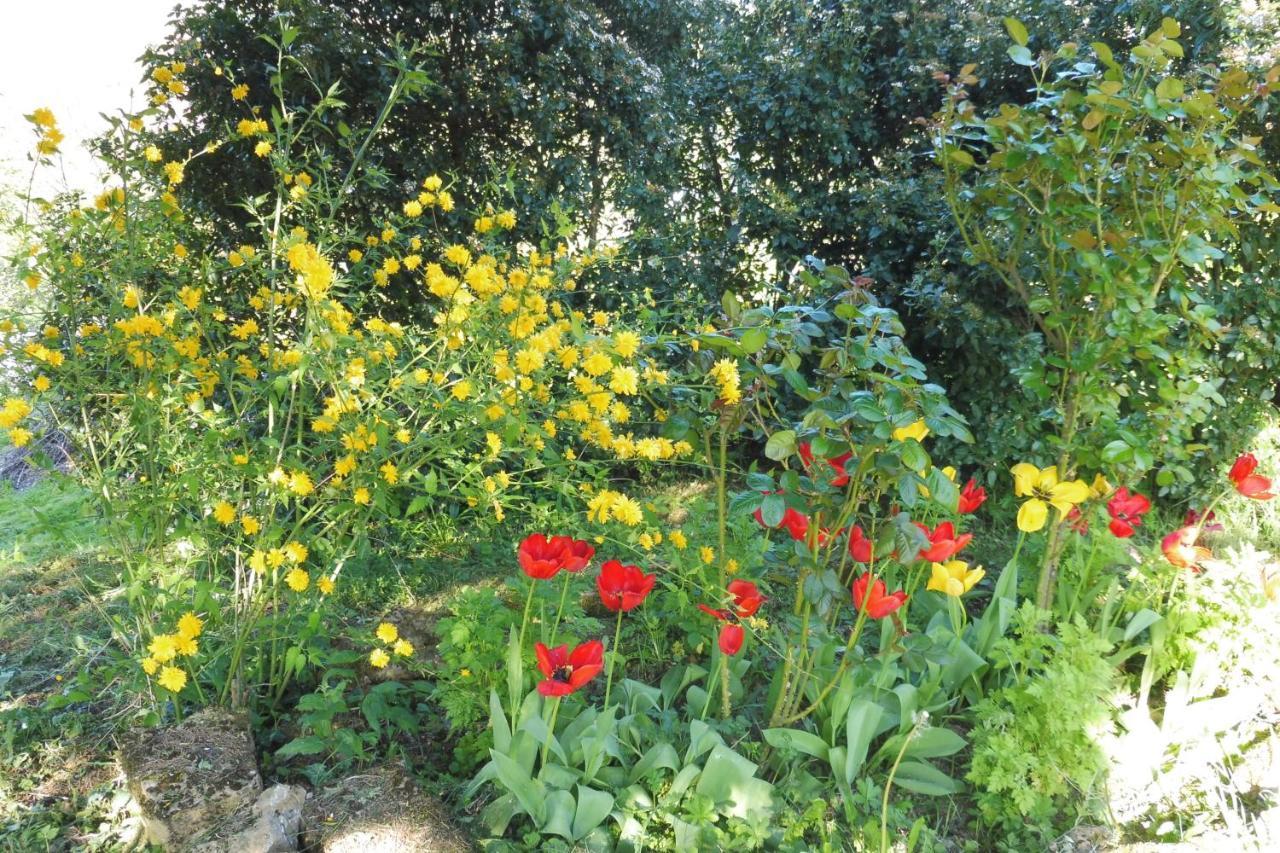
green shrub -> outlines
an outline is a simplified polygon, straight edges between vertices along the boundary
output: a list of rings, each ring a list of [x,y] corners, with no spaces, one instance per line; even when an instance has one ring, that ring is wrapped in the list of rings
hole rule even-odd
[[[997,643],[992,659],[995,670],[1004,674],[1005,684],[974,706],[973,757],[968,779],[978,787],[977,799],[982,823],[1012,832],[1029,821],[1048,826],[1078,795],[1086,795],[1099,783],[1107,770],[1107,760],[1093,737],[1096,730],[1109,726],[1111,714],[1108,700],[1117,687],[1117,674],[1107,659],[1109,644],[1090,632],[1081,621],[1058,624],[1056,634],[1045,633],[1037,626],[1046,616],[1026,601],[1017,615],[1013,636]]]

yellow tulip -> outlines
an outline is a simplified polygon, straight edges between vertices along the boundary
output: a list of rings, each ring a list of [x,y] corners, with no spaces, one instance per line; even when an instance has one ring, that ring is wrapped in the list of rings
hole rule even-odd
[[[1016,496],[1029,498],[1018,511],[1017,527],[1023,532],[1035,532],[1043,528],[1047,520],[1049,506],[1056,508],[1060,514],[1059,518],[1065,517],[1075,506],[1090,498],[1092,493],[1089,485],[1078,479],[1060,483],[1056,465],[1041,469],[1029,463],[1019,463],[1010,470],[1014,480],[1014,487]]]
[[[908,426],[895,429],[892,434],[895,441],[904,441],[910,438],[914,439],[919,442],[923,440],[930,432],[923,419],[920,419]]]
[[[980,567],[969,569],[968,564],[960,560],[951,560],[944,563],[932,563],[930,579],[927,584],[927,589],[940,592],[953,597],[958,597],[967,592],[985,576],[985,571]]]

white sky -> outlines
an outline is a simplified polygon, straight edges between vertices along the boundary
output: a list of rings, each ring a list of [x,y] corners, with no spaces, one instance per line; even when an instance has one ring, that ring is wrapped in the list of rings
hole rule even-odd
[[[158,43],[164,35],[169,12],[180,0],[0,0],[0,164],[0,183],[24,189],[31,166],[26,157],[35,140],[24,116],[40,105],[52,109],[67,140],[63,144],[63,171],[68,186],[89,190],[96,186],[94,166],[81,143],[106,128],[99,114],[142,103],[140,80],[143,71],[135,61],[148,45]],[[61,188],[63,175],[53,172],[37,177],[37,188],[45,192]]]

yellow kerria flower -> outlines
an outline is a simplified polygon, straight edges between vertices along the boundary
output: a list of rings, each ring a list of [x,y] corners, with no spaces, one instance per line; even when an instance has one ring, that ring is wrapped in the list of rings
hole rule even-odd
[[[161,671],[157,680],[159,685],[165,689],[175,693],[180,692],[185,686],[187,679],[186,673],[182,670],[173,666],[165,666]]]
[[[414,652],[414,648],[412,644],[406,640],[402,639],[396,641],[393,647],[393,651],[395,655],[403,657],[410,657]]]
[[[335,587],[335,583],[331,578],[326,576],[317,580],[317,587],[322,595],[328,595],[332,593]]]
[[[985,571],[980,567],[969,569],[968,564],[960,560],[953,560],[943,563],[933,563],[931,576],[927,586],[928,590],[937,591],[953,597],[958,597],[969,591],[979,581],[985,576]]]
[[[309,584],[310,580],[309,575],[306,571],[299,568],[295,568],[285,575],[285,583],[295,592],[301,592],[305,591]]]
[[[183,637],[194,638],[201,635],[204,622],[193,612],[188,612],[181,617],[177,624],[177,629],[179,636]]]
[[[377,638],[383,642],[389,644],[396,642],[399,636],[396,626],[388,622],[384,622],[379,624],[375,631]]]
[[[1020,507],[1017,518],[1017,527],[1024,532],[1035,532],[1043,528],[1048,518],[1048,509],[1050,505],[1058,509],[1061,518],[1070,512],[1072,508],[1090,498],[1090,487],[1079,479],[1060,483],[1056,465],[1041,469],[1029,463],[1019,463],[1010,470],[1014,478],[1015,495],[1030,498]]]
[[[159,667],[159,663],[155,658],[148,656],[141,661],[141,666],[145,673],[150,676],[155,674]]]
[[[916,421],[908,426],[899,428],[893,431],[892,436],[896,441],[904,441],[908,439],[914,439],[918,442],[922,441],[929,435],[930,431],[922,419]]]
[[[703,563],[709,565],[715,561],[715,551],[710,547],[704,546],[700,548],[700,556]]]
[[[231,524],[235,521],[236,515],[234,507],[226,501],[219,501],[213,508],[213,518],[220,524],[226,526]]]
[[[674,530],[669,535],[670,543],[678,550],[684,550],[687,546],[687,538],[681,530]]]
[[[369,490],[365,487],[358,487],[353,494],[352,500],[357,504],[367,506],[371,503],[371,496]]]
[[[374,650],[370,653],[369,660],[370,665],[376,668],[384,668],[391,659],[385,650],[379,648]]]

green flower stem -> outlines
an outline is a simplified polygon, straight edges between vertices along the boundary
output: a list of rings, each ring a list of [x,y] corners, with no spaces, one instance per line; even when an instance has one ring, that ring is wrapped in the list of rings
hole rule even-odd
[[[908,733],[895,759],[885,785],[882,802],[880,829],[881,840],[880,849],[881,853],[889,853],[889,844],[887,823],[889,800],[894,778],[907,748],[920,726],[916,723]]]
[[[550,636],[549,645],[554,645],[558,631],[558,627],[562,619],[564,613],[570,581],[572,573],[568,572],[564,572],[565,575],[558,609]]]
[[[536,586],[536,580],[530,577],[529,590],[524,608],[520,634],[520,648],[524,650],[525,637],[531,611],[532,603]]]
[[[616,660],[618,653],[617,651],[620,640],[620,632],[623,612],[620,608],[617,613],[615,632],[613,643],[609,650],[609,655],[608,670],[606,684],[606,690],[604,698],[604,707],[606,711],[609,707],[609,701]]]
[[[547,737],[544,741],[541,752],[541,759],[540,764],[543,769],[546,765],[551,741],[554,737],[555,726],[562,697],[556,697],[552,709],[548,725]]]
[[[705,720],[710,705],[712,692],[712,685],[717,679],[719,672],[725,670],[724,663],[725,655],[717,647],[716,652],[716,659],[712,670],[706,683],[705,696],[705,700],[699,716],[699,720]]]

